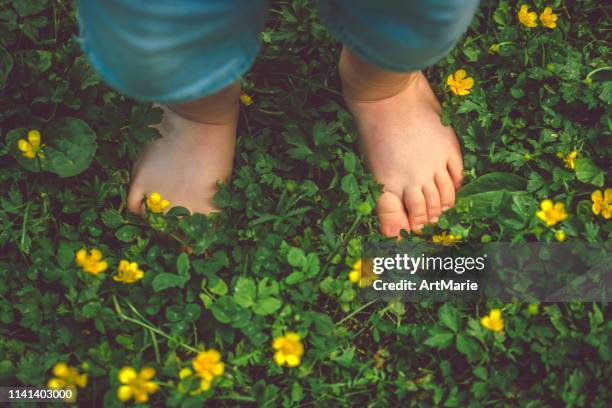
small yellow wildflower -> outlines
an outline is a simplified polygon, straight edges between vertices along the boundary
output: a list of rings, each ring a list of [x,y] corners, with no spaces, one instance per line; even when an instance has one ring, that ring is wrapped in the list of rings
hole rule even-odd
[[[470,94],[470,90],[474,85],[474,80],[472,77],[468,77],[466,71],[461,69],[455,72],[455,73],[448,76],[447,83],[453,93],[457,95],[462,96]]]
[[[610,219],[612,216],[612,188],[607,188],[602,195],[601,190],[596,190],[591,194],[592,206],[592,210],[593,214],[597,215],[601,214],[606,220]]]
[[[184,379],[191,376],[193,373],[193,371],[189,368],[187,367],[180,370],[178,375],[180,379]]]
[[[276,337],[273,341],[272,346],[275,351],[274,358],[277,365],[281,366],[286,365],[289,367],[295,367],[299,365],[301,361],[301,358],[304,352],[304,348],[299,334],[294,332],[287,332],[284,336]]]
[[[251,96],[243,92],[240,95],[240,99],[241,103],[247,106],[251,105],[253,102],[253,100]]]
[[[200,391],[206,391],[210,389],[214,378],[223,375],[225,369],[225,365],[221,360],[221,355],[216,349],[209,349],[199,352],[198,354],[192,361],[192,365],[194,369],[201,378],[200,387]]]
[[[117,398],[122,401],[127,401],[133,398],[136,402],[141,403],[147,402],[149,399],[149,394],[153,394],[159,390],[159,385],[155,382],[150,380],[155,376],[155,369],[148,367],[143,367],[138,374],[133,367],[123,367],[118,374],[118,378],[121,384],[117,391]]]
[[[502,311],[499,309],[492,309],[488,316],[481,317],[481,322],[482,326],[488,329],[496,332],[500,332],[504,330],[504,321],[502,317]]]
[[[351,270],[348,276],[351,283],[358,285],[362,288],[365,287],[370,286],[376,278],[376,274],[374,274],[373,270],[372,259],[367,259],[363,261],[359,258],[353,265]]]
[[[157,192],[153,192],[146,200],[146,205],[149,210],[154,213],[162,213],[170,204],[170,202],[162,197],[161,194]]]
[[[565,220],[568,216],[564,204],[560,202],[553,204],[553,201],[549,199],[546,199],[541,202],[541,210],[536,213],[536,216],[541,220],[545,222],[548,227],[554,226],[559,222]]]
[[[555,231],[555,239],[560,242],[566,241],[565,240],[566,238],[566,234],[564,230],[560,229],[560,230]]]
[[[42,144],[41,146],[41,135],[39,131],[35,130],[30,130],[27,135],[27,139],[19,139],[17,147],[21,151],[23,156],[27,158],[32,159],[36,157],[43,158],[44,154],[42,152],[42,148],[46,145]]]
[[[522,5],[517,15],[520,22],[522,24],[526,27],[532,28],[537,26],[537,12],[529,12],[529,6],[525,5]]]
[[[461,235],[455,235],[446,231],[445,231],[441,234],[432,236],[432,242],[436,244],[447,245],[451,245],[455,243],[460,242],[462,238]]]
[[[77,369],[77,368],[69,366],[63,362],[59,362],[53,366],[52,371],[53,377],[47,382],[47,387],[53,389],[69,389],[73,392],[71,398],[66,399],[66,401],[73,401],[76,399],[77,387],[82,388],[86,387],[88,379],[87,374],[80,374]]]
[[[144,273],[139,267],[138,263],[134,262],[130,262],[126,259],[122,259],[119,264],[117,275],[113,276],[113,280],[120,282],[129,283],[133,283],[143,278]]]
[[[105,271],[108,267],[107,261],[103,260],[103,256],[100,250],[94,248],[88,251],[83,248],[78,251],[75,258],[78,265],[86,272],[96,275],[100,273]]]
[[[564,159],[565,167],[571,169],[575,169],[576,165],[575,164],[575,160],[578,154],[579,153],[575,150],[572,151],[566,155]]]
[[[552,8],[550,7],[545,7],[544,11],[540,14],[539,18],[542,23],[543,26],[552,29],[556,28],[557,26],[558,15],[552,12]]]

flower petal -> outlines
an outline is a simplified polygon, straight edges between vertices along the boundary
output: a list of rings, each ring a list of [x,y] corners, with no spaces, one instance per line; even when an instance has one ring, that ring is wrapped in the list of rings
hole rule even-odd
[[[135,369],[131,367],[124,367],[119,371],[118,376],[118,378],[121,383],[126,384],[132,381],[137,378],[138,375]]]

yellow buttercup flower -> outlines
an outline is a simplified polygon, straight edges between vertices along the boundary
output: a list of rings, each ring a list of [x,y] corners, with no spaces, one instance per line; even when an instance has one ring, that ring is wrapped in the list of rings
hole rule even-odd
[[[221,360],[221,355],[216,349],[210,349],[199,352],[198,354],[192,361],[193,370],[201,377],[200,388],[201,391],[206,391],[210,389],[214,378],[223,375],[225,369],[225,365]]]
[[[273,340],[272,346],[275,351],[274,358],[277,365],[281,366],[286,365],[289,367],[295,367],[299,365],[301,361],[301,358],[304,352],[304,348],[299,334],[294,332],[288,332],[283,336],[278,337]]]
[[[472,77],[468,77],[466,71],[461,69],[452,74],[447,77],[447,84],[450,88],[453,93],[457,95],[462,96],[470,94],[470,90],[474,85],[474,80]]]
[[[103,256],[100,250],[94,248],[88,251],[83,248],[78,251],[75,258],[78,265],[86,272],[96,275],[100,273],[105,271],[108,267],[107,261],[103,260]]]
[[[350,282],[357,285],[362,288],[365,287],[370,286],[375,279],[376,281],[376,275],[373,271],[372,259],[367,259],[363,261],[359,259],[355,261],[350,272],[348,276]]]
[[[592,206],[592,210],[593,214],[597,215],[601,214],[606,220],[612,218],[612,188],[607,188],[602,195],[601,190],[596,190],[591,194]]]
[[[564,230],[557,230],[555,233],[555,239],[560,242],[561,242],[565,241],[566,237],[566,232],[565,234]]]
[[[240,101],[246,106],[248,106],[252,104],[253,102],[253,100],[251,96],[243,92],[240,95]]]
[[[146,205],[149,210],[154,213],[162,213],[170,204],[170,202],[162,197],[160,193],[156,192],[152,192],[146,200]]]
[[[445,231],[441,234],[432,236],[432,242],[436,244],[447,245],[451,245],[455,243],[460,242],[462,238],[461,235],[455,235],[446,231]]]
[[[544,11],[540,14],[539,18],[542,23],[543,26],[552,29],[556,28],[557,26],[558,15],[552,12],[552,8],[550,7],[545,7]]]
[[[133,283],[143,278],[144,273],[136,262],[131,262],[125,259],[122,259],[119,264],[117,275],[113,276],[113,280],[120,282],[129,283]]]
[[[536,213],[536,216],[540,219],[545,222],[548,227],[554,226],[559,222],[564,220],[569,216],[566,212],[564,204],[560,202],[553,204],[553,201],[549,199],[546,199],[541,202],[541,210]]]
[[[71,398],[67,398],[66,401],[73,401],[76,399],[77,387],[82,388],[86,387],[88,379],[87,374],[82,374],[74,367],[69,366],[63,362],[59,362],[53,366],[52,371],[53,377],[47,382],[47,387],[53,389],[70,389],[73,393]]]
[[[488,315],[481,318],[481,322],[482,326],[492,331],[499,332],[504,331],[504,321],[502,317],[502,311],[499,309],[492,309]]]
[[[133,398],[136,402],[141,403],[147,402],[149,399],[149,394],[153,394],[159,390],[159,386],[156,382],[151,381],[155,375],[155,369],[148,367],[143,367],[138,374],[133,367],[123,367],[118,374],[118,378],[121,384],[117,391],[117,398],[122,401],[127,401]]]
[[[42,148],[46,145],[42,144],[41,146],[41,135],[39,131],[35,130],[30,130],[27,135],[27,139],[19,139],[17,146],[20,151],[21,151],[23,156],[27,158],[32,159],[36,157],[43,158],[44,154],[42,152]]]
[[[537,12],[529,12],[529,6],[525,5],[522,5],[517,15],[520,22],[522,24],[526,27],[532,28],[537,26]]]
[[[572,151],[566,155],[564,159],[565,167],[571,169],[575,169],[576,165],[575,164],[575,160],[577,156],[578,152],[574,150]]]

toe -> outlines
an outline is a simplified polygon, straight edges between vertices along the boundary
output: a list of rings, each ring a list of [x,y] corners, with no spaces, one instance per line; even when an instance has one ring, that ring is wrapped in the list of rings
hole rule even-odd
[[[443,212],[454,206],[455,200],[455,188],[454,183],[451,177],[447,171],[442,171],[435,175],[435,181],[440,197],[441,208]]]
[[[419,232],[427,221],[428,221],[426,201],[423,192],[421,188],[412,187],[404,191],[404,203],[408,213],[408,218],[412,229]]]
[[[410,228],[407,216],[401,199],[396,195],[385,190],[378,200],[377,205],[377,212],[381,227],[382,234],[388,237],[395,237],[399,236],[402,229],[409,230]]]
[[[129,211],[137,215],[144,216],[145,212],[143,199],[144,201],[145,191],[141,187],[134,183],[130,187],[127,200],[127,207]]]
[[[463,173],[463,163],[461,155],[457,154],[452,156],[451,157],[448,162],[447,167],[449,173],[453,183],[455,189],[459,189],[462,183],[464,174]]]
[[[433,180],[429,183],[426,183],[423,187],[422,191],[425,198],[427,209],[428,222],[433,223],[437,222],[441,213],[441,204],[440,195],[438,191],[437,187]]]

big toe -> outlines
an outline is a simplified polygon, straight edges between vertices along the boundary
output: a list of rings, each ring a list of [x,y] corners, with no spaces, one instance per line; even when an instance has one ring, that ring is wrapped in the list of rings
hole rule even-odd
[[[381,227],[382,234],[388,237],[399,237],[401,229],[410,230],[410,225],[402,201],[398,196],[385,190],[378,200],[377,205],[377,212]]]

